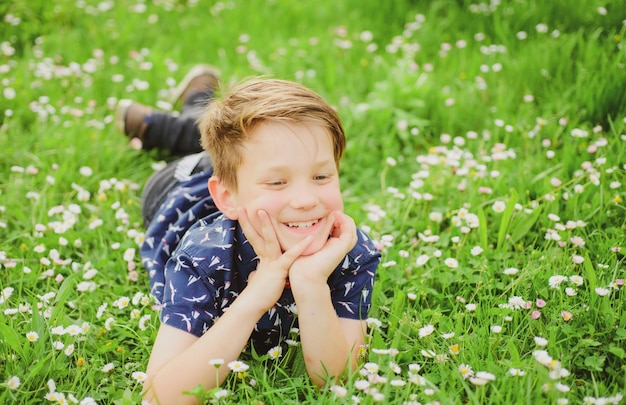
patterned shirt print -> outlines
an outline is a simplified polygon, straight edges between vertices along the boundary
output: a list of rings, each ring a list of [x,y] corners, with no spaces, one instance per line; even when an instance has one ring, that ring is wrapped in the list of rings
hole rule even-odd
[[[161,322],[198,336],[203,335],[218,319],[246,286],[249,274],[256,269],[258,258],[236,221],[228,219],[217,210],[208,192],[207,183],[210,173],[198,173],[172,190],[159,209],[148,229],[141,249],[142,261],[149,274],[151,294],[161,303]],[[357,230],[358,242],[328,279],[333,306],[339,317],[354,319],[366,319],[371,306],[371,294],[376,269],[380,260],[380,254],[364,232]],[[278,344],[288,337],[290,329],[297,326],[297,310],[291,290],[287,287],[273,308],[266,312],[258,322],[251,336],[251,341],[257,351],[262,352]]]

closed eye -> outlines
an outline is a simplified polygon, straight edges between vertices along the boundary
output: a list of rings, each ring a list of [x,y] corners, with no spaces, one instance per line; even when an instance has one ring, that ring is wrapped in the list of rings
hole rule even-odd
[[[330,180],[331,176],[330,174],[318,174],[313,177],[313,180],[317,182],[322,182]]]
[[[286,184],[286,181],[282,180],[270,180],[272,181],[267,181],[264,183],[266,186],[273,187],[278,187],[282,186]]]

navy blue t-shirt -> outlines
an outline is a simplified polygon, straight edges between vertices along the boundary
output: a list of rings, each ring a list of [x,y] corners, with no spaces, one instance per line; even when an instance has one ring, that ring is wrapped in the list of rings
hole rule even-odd
[[[216,321],[246,286],[249,274],[256,269],[258,258],[242,231],[237,221],[229,220],[217,210],[208,191],[207,183],[211,173],[198,173],[174,188],[161,205],[147,230],[145,240],[141,247],[142,262],[149,274],[151,293],[161,305],[161,322],[198,336],[203,335]],[[371,294],[376,269],[380,260],[380,254],[366,234],[357,228],[358,242],[328,279],[333,306],[339,317],[354,319],[367,319],[371,304]],[[251,339],[257,350],[266,350],[280,343],[287,338],[291,327],[297,327],[297,310],[291,290],[286,287],[276,305],[264,314],[255,327]]]

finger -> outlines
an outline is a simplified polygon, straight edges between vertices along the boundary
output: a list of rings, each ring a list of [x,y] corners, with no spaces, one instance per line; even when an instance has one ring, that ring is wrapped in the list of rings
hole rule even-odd
[[[289,248],[288,250],[284,252],[280,260],[286,267],[290,267],[296,259],[298,259],[311,243],[313,240],[313,236],[308,236]]]
[[[351,249],[357,243],[356,226],[354,220],[350,217],[342,212],[336,211],[335,214],[335,221],[331,236],[338,239],[341,245],[346,249]]]
[[[248,241],[252,246],[257,254],[264,255],[264,248],[263,239],[251,224],[247,211],[242,207],[237,208],[238,220],[242,230]]]
[[[333,232],[336,232],[338,237],[340,237],[343,235],[349,235],[356,232],[356,226],[354,220],[349,216],[339,211],[334,211],[334,223]]]
[[[340,238],[342,231],[342,227],[345,221],[345,219],[341,216],[341,212],[337,211],[333,211],[329,216],[329,219],[332,225],[329,233],[331,238]]]
[[[247,212],[244,208],[238,207],[237,209],[238,221],[244,233],[249,240],[253,239],[256,233],[251,225]]]
[[[270,217],[265,210],[259,210],[257,213],[261,223],[261,230],[264,243],[268,254],[272,253],[278,256],[281,252],[280,244],[277,236],[276,231],[273,225]]]

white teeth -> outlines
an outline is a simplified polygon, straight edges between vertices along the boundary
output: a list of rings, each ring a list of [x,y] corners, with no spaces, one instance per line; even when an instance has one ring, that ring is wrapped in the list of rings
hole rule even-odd
[[[311,227],[317,223],[319,221],[317,220],[312,220],[314,221],[299,222],[295,222],[287,223],[287,227],[288,226],[292,228],[305,229]]]

